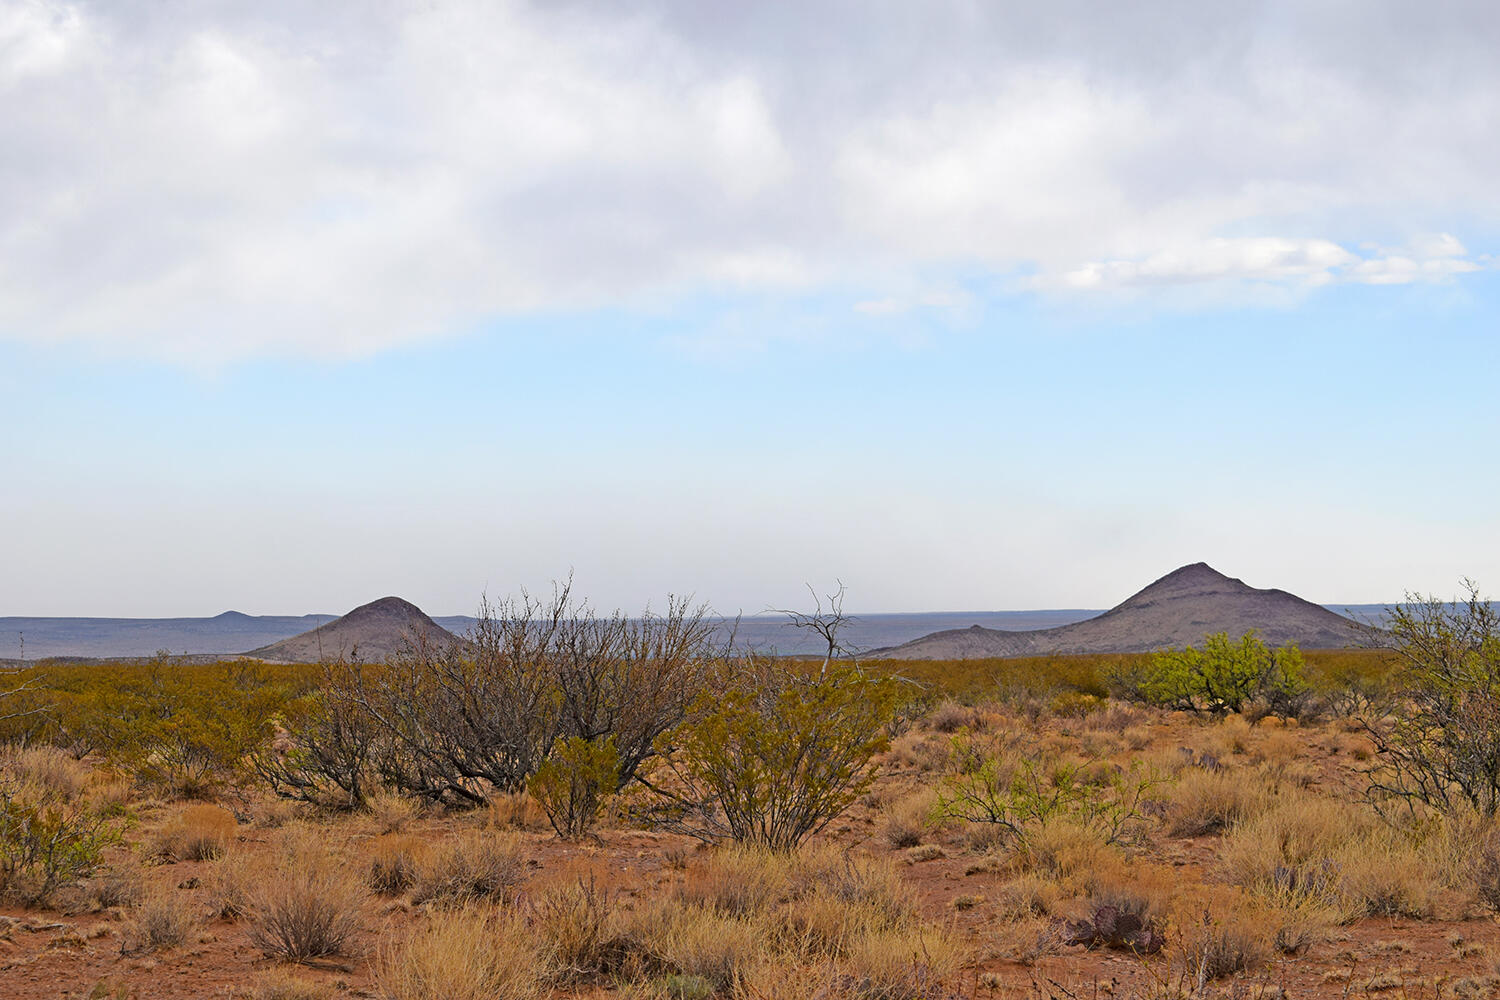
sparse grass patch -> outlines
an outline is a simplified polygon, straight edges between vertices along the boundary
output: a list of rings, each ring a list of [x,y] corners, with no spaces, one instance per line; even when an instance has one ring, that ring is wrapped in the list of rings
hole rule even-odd
[[[195,804],[184,808],[175,820],[159,832],[152,850],[154,855],[173,861],[207,861],[219,859],[235,839],[238,825],[234,814],[222,807],[210,804]]]
[[[502,902],[508,900],[522,880],[526,867],[524,846],[516,834],[468,831],[431,850],[419,861],[413,891],[413,902],[450,906],[460,906],[483,901]]]
[[[182,894],[168,890],[149,893],[135,909],[126,923],[121,951],[127,954],[139,954],[177,947],[187,942],[196,931],[200,922],[190,903]]]
[[[432,912],[424,923],[405,938],[380,950],[373,975],[383,1000],[534,1000],[544,995],[544,967],[530,931],[518,916],[490,909],[464,909]]]
[[[248,1000],[332,1000],[336,991],[328,985],[307,980],[284,968],[274,967],[257,974],[250,987]]]
[[[1270,791],[1256,777],[1241,772],[1209,771],[1195,768],[1184,771],[1170,792],[1166,819],[1168,832],[1174,836],[1189,837],[1221,832],[1267,808],[1272,801]]]
[[[283,837],[275,862],[258,880],[249,897],[247,911],[251,941],[270,957],[296,962],[349,953],[358,929],[366,890],[310,832],[295,830]]]
[[[366,882],[370,889],[380,894],[394,896],[402,894],[414,885],[419,877],[422,862],[428,852],[428,845],[422,838],[400,833],[388,833],[374,839],[369,846],[367,854]]]

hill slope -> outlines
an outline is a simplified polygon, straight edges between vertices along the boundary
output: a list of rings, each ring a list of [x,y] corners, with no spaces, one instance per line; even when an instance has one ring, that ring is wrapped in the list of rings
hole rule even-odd
[[[1173,571],[1103,614],[1083,621],[1054,628],[1022,632],[970,627],[933,633],[902,645],[874,651],[872,658],[913,659],[959,659],[1057,654],[1128,653],[1198,644],[1208,634],[1225,631],[1233,638],[1253,629],[1271,646],[1293,642],[1304,648],[1337,648],[1359,644],[1368,633],[1367,627],[1282,590],[1254,588],[1216,571],[1204,563],[1195,563]]]
[[[455,641],[455,636],[437,624],[416,606],[398,597],[389,596],[359,607],[339,618],[296,636],[251,651],[245,655],[278,662],[315,662],[356,655],[366,663],[387,660],[405,650],[417,636],[439,644]]]

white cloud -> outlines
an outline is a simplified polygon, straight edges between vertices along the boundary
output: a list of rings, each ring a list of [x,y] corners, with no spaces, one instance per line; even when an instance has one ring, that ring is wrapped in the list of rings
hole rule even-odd
[[[631,303],[708,289],[775,292],[827,284],[865,290],[864,313],[908,311],[957,269],[1035,274],[1034,286],[1069,295],[1088,288],[1265,282],[1298,289],[1336,280],[1376,283],[1453,280],[1484,265],[1452,236],[1416,237],[1463,223],[1482,242],[1500,222],[1492,165],[1499,160],[1499,15],[1483,7],[1416,18],[1392,1],[1359,37],[1302,4],[1275,2],[1241,10],[1168,3],[1101,12],[1095,4],[924,6],[870,3],[856,33],[838,4],[708,10],[667,0],[630,6],[431,3],[149,5],[0,0],[0,115],[8,150],[0,161],[0,338],[90,342],[112,351],[211,361],[270,353],[354,355],[531,310]],[[1397,234],[1398,250],[1350,250]]]
[[[1159,251],[1141,259],[1092,262],[1069,272],[1032,279],[1030,286],[1047,290],[1109,290],[1230,281],[1268,282],[1306,288],[1342,281],[1370,284],[1439,283],[1453,280],[1456,276],[1483,270],[1483,264],[1467,258],[1464,246],[1449,234],[1419,237],[1405,250],[1390,250],[1363,257],[1329,240],[1268,238],[1212,239],[1187,247]]]

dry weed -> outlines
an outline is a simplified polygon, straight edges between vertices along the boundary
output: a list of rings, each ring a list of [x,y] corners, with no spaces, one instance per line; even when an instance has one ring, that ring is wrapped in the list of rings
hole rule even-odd
[[[369,845],[366,872],[366,882],[370,889],[380,894],[394,896],[403,894],[417,882],[422,862],[428,851],[427,842],[420,837],[396,833],[388,833],[374,839]]]
[[[190,903],[182,894],[169,891],[158,891],[147,895],[129,917],[124,929],[121,951],[126,954],[139,954],[177,947],[188,941],[199,925],[199,920]]]
[[[369,798],[367,805],[370,821],[378,834],[388,834],[404,832],[410,824],[419,814],[420,810],[418,805],[408,798],[383,792]]]
[[[358,929],[366,890],[311,832],[294,830],[284,835],[278,847],[278,855],[270,870],[259,877],[249,895],[246,912],[252,942],[268,956],[296,962],[350,952]]]
[[[524,845],[517,834],[468,831],[429,852],[419,861],[412,901],[447,906],[462,906],[481,901],[504,902],[512,897],[526,870]]]
[[[544,995],[543,964],[530,932],[519,917],[490,908],[433,912],[424,924],[400,942],[382,949],[375,964],[374,977],[381,996],[387,1000],[534,1000]]]
[[[236,818],[228,809],[210,804],[197,804],[184,808],[174,822],[163,828],[156,837],[152,851],[154,855],[174,861],[206,861],[221,858],[235,838],[238,826]]]

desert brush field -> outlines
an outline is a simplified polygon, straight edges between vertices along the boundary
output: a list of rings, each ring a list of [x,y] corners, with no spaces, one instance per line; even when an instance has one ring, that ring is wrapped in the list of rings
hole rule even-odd
[[[347,995],[401,1000],[572,997],[918,1000],[922,998],[1487,997],[1500,988],[1500,844],[1495,825],[1497,685],[1472,671],[1495,663],[1494,646],[1448,638],[1453,661],[1412,659],[1417,648],[1304,653],[1221,637],[1197,653],[948,662],[709,661],[688,641],[692,617],[660,630],[522,644],[525,635],[385,664],[42,664],[4,676],[0,796],[0,997],[301,999]]]

